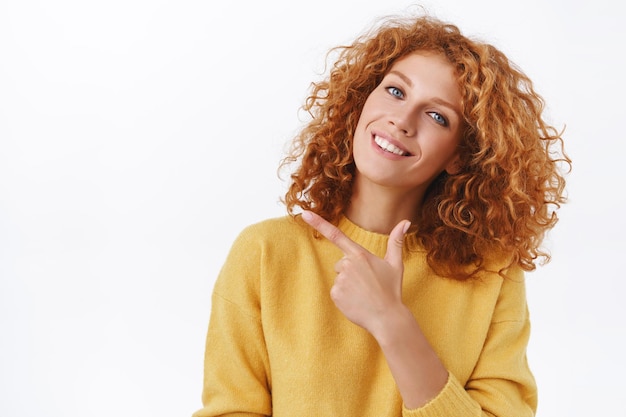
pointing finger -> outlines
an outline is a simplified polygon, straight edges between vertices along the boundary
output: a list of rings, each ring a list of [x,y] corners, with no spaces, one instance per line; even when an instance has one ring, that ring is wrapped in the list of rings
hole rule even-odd
[[[339,229],[315,213],[308,211],[303,211],[302,216],[303,220],[308,224],[319,232],[331,242],[337,246],[343,253],[347,255],[356,253],[365,250],[360,246],[349,238]]]

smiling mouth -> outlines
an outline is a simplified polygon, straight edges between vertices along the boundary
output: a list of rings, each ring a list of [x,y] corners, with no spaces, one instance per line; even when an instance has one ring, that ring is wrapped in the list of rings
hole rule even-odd
[[[376,135],[374,137],[374,141],[379,147],[385,151],[396,155],[403,156],[410,156],[410,153],[403,150],[391,143],[385,139]]]

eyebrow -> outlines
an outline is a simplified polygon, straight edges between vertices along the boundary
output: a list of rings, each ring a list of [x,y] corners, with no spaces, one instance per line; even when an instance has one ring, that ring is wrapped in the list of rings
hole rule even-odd
[[[461,118],[461,114],[455,105],[441,98],[436,97],[431,100],[443,106],[447,107],[455,113]],[[413,82],[404,74],[396,70],[392,70],[387,74],[393,74],[397,76],[403,80],[409,87],[413,87]]]
[[[413,83],[412,82],[407,76],[400,72],[395,70],[391,70],[388,74],[393,74],[399,77],[400,78],[411,87],[413,87]]]

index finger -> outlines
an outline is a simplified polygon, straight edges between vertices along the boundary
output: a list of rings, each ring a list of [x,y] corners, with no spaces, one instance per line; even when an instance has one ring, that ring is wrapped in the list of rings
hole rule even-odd
[[[319,232],[331,242],[337,246],[345,255],[355,254],[364,250],[363,248],[348,237],[338,228],[317,214],[310,211],[303,211],[302,216],[303,220],[308,224]]]

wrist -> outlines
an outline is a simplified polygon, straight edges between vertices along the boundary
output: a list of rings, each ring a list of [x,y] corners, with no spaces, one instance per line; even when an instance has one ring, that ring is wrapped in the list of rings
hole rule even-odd
[[[410,409],[419,408],[437,396],[444,387],[448,379],[448,372],[429,343],[412,313],[405,305],[382,316],[378,330],[374,335],[384,355],[405,404]]]
[[[400,304],[395,307],[387,310],[378,318],[377,325],[372,334],[382,348],[390,347],[402,342],[403,338],[417,330],[421,333],[412,313],[404,304]]]

